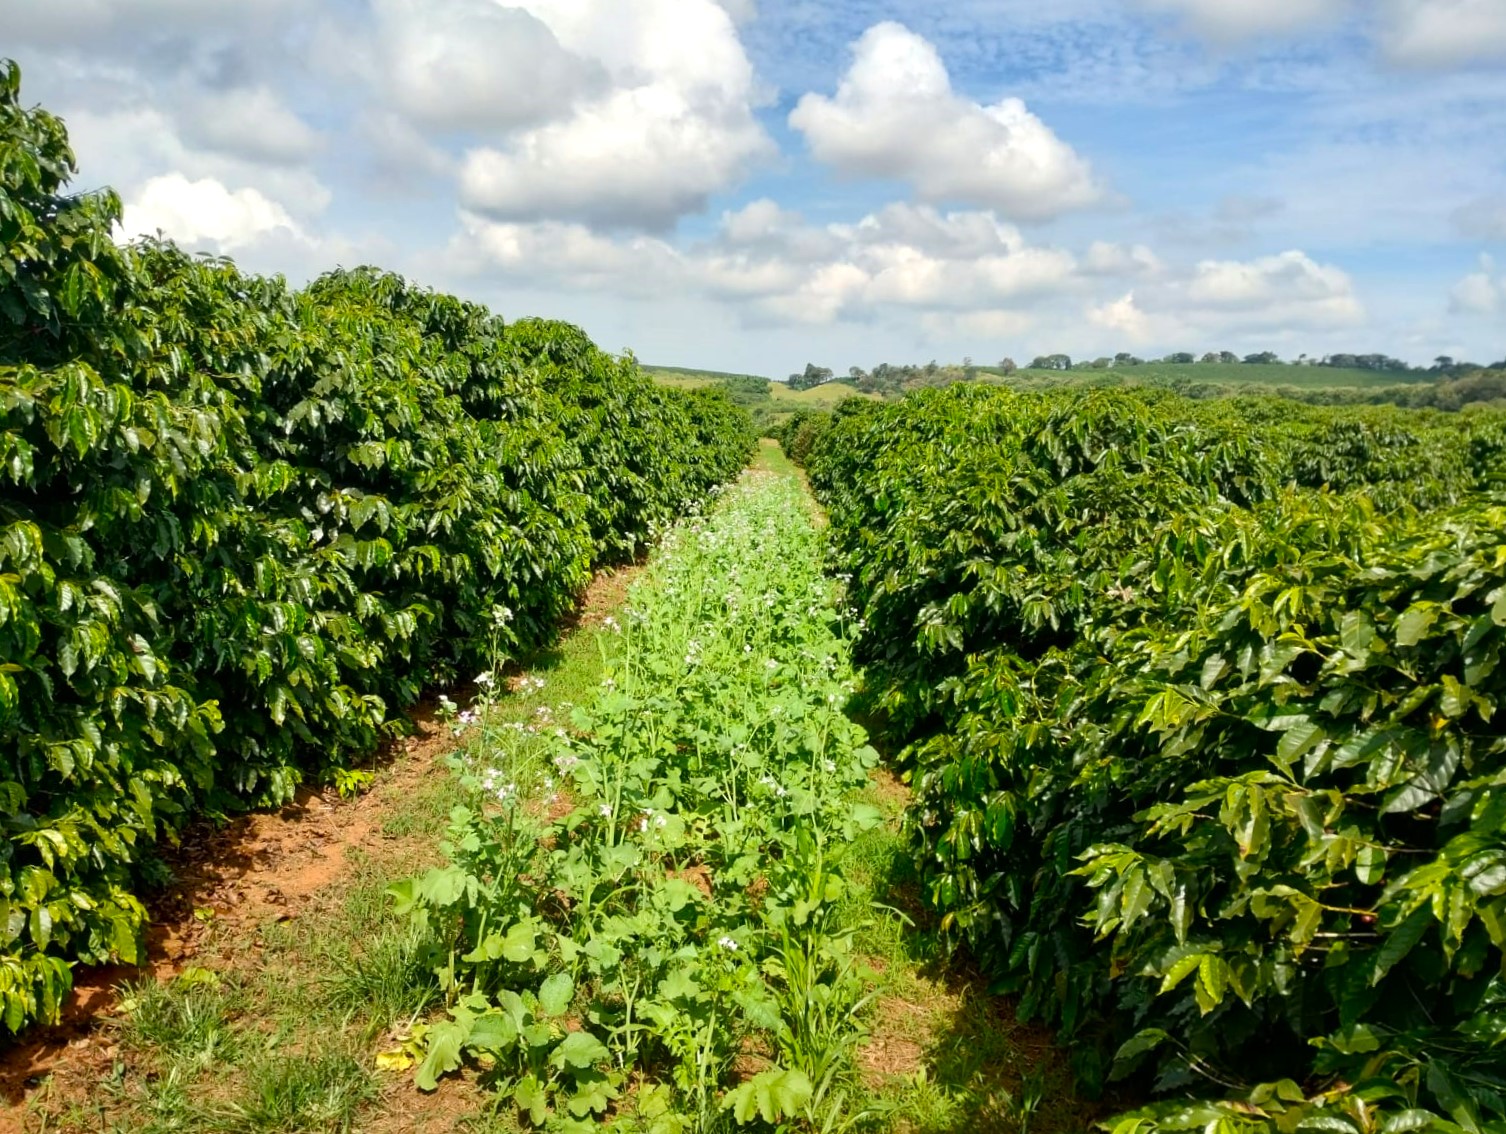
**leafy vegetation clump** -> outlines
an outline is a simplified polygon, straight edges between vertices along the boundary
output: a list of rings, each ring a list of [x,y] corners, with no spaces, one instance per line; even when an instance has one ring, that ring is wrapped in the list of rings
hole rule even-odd
[[[568,728],[550,721],[488,738],[463,767],[474,803],[455,812],[445,847],[451,862],[393,888],[400,906],[445,946],[437,977],[449,1003],[445,1018],[419,1026],[391,1059],[414,1058],[420,1088],[467,1063],[477,1066],[522,1121],[564,1132],[606,1129],[651,1134],[716,1130],[763,1123],[793,1130],[840,1129],[858,1119],[854,1050],[861,1035],[859,1011],[870,993],[842,904],[853,887],[842,865],[844,847],[880,821],[880,811],[854,799],[878,757],[844,710],[853,685],[844,627],[821,569],[819,537],[792,478],[769,478],[734,490],[705,520],[689,522],[668,539],[651,575],[634,589],[595,696],[575,709]]]
[[[901,741],[916,795],[907,821],[929,898],[955,941],[966,944],[1027,1016],[1051,1021],[1070,1042],[1081,1080],[1090,1085],[1131,1076],[1167,1099],[1112,1125],[1119,1134],[1180,1130],[1261,1131],[1496,1130],[1505,1123],[1506,751],[1496,712],[1506,690],[1506,511],[1500,498],[1499,417],[1442,418],[1393,410],[1314,410],[1267,402],[1201,404],[1150,393],[1074,391],[1034,399],[1000,391],[953,389],[882,408],[857,408],[813,429],[807,465],[830,510],[835,569],[852,576],[870,697]]]
[[[628,361],[607,357],[572,327],[528,321],[510,326],[484,309],[369,269],[330,274],[300,291],[155,242],[124,248],[110,239],[121,205],[113,193],[67,195],[75,164],[60,120],[22,105],[17,67],[0,69],[0,751],[0,1023],[8,1032],[56,1014],[74,962],[136,961],[143,914],[135,875],[146,849],[194,813],[285,801],[303,777],[333,774],[406,725],[402,712],[420,693],[547,641],[596,565],[636,556],[671,520],[741,470],[752,449],[751,423],[722,397],[659,390]]]

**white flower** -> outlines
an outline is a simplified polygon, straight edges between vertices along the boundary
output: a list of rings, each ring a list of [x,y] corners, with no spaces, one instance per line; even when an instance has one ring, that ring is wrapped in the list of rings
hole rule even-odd
[[[717,944],[721,947],[732,952],[738,951],[739,947],[736,941],[729,936],[724,935],[719,938]]]
[[[778,660],[770,658],[765,661],[765,668],[771,671],[778,669],[779,665]]]
[[[610,817],[612,814],[612,808],[606,804],[602,804],[600,807],[600,814],[604,817]]]
[[[477,675],[475,679],[475,684],[482,687],[489,687],[494,683],[493,675],[488,671]]]

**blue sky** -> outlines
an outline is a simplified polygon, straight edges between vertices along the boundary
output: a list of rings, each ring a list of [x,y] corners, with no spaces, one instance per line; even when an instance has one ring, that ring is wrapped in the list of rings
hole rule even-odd
[[[112,184],[127,203],[123,234],[161,230],[181,243],[300,281],[337,264],[375,263],[489,304],[506,316],[547,314],[580,323],[602,344],[653,362],[783,375],[811,360],[837,369],[886,361],[1192,351],[1382,351],[1423,363],[1442,353],[1489,363],[1506,353],[1506,0],[850,0],[94,0],[0,0],[5,47],[23,66],[25,95],[62,114],[73,130],[82,187]]]

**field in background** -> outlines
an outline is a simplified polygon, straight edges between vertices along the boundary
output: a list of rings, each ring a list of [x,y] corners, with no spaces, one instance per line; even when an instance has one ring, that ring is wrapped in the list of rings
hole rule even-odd
[[[879,394],[863,394],[847,382],[831,382],[806,390],[792,390],[785,383],[756,376],[665,367],[644,366],[644,372],[661,385],[681,389],[694,389],[716,386],[724,388],[734,403],[749,411],[758,425],[780,424],[796,411],[804,409],[830,409],[849,397],[864,397],[881,400]]]
[[[1091,383],[1174,386],[1203,385],[1234,387],[1249,386],[1269,390],[1282,387],[1304,390],[1365,389],[1430,384],[1434,379],[1413,373],[1284,364],[1190,363],[1147,362],[1140,365],[1099,370],[1080,368],[1067,371],[1026,368],[1007,375],[995,367],[977,367],[978,381],[1026,388]],[[883,398],[879,393],[864,393],[850,382],[834,381],[806,390],[791,390],[786,383],[752,375],[681,367],[643,366],[644,371],[662,385],[688,390],[721,385],[737,403],[756,415],[760,422],[778,424],[799,409],[829,409],[848,397]],[[943,376],[936,384],[948,384]],[[914,383],[916,389],[927,383]]]
[[[1308,389],[1337,388],[1365,388],[1429,382],[1431,378],[1410,372],[1380,371],[1286,364],[1188,363],[1148,362],[1137,366],[1119,367],[1106,370],[1076,369],[1069,371],[1022,369],[1009,376],[1013,380],[1029,379],[1060,380],[1068,377],[1082,379],[1112,376],[1139,383],[1206,383],[1232,385],[1292,386]],[[999,378],[1006,377],[997,368],[979,367],[980,373]]]

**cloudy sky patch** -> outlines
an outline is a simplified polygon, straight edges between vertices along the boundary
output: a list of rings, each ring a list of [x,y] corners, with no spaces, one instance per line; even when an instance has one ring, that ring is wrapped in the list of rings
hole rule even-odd
[[[121,235],[162,232],[186,245],[302,280],[336,265],[373,262],[491,304],[508,318],[538,313],[577,321],[606,346],[655,362],[784,375],[812,360],[838,369],[887,361],[1182,350],[1387,351],[1424,363],[1440,352],[1494,361],[1506,348],[1506,4],[1493,0],[963,0],[941,5],[904,0],[369,0],[0,0],[5,52],[22,63],[25,95],[66,117],[80,158],[79,188],[114,185],[128,206]]]

